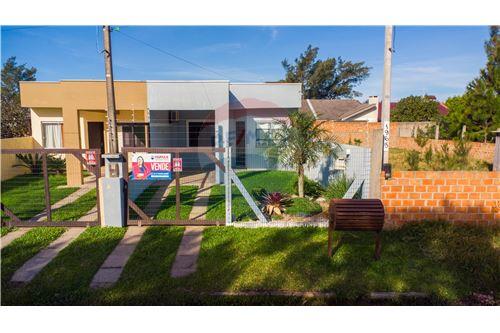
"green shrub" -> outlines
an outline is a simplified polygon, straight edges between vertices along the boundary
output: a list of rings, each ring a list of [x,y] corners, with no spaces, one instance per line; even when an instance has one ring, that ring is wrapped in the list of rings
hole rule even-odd
[[[349,188],[352,184],[354,180],[355,179],[349,178],[344,174],[342,174],[331,181],[329,185],[327,187],[325,191],[324,195],[327,199],[342,198],[348,190]]]
[[[37,153],[33,154],[27,153],[29,154],[16,154],[16,158],[18,159],[20,163],[14,165],[14,167],[24,167],[30,169],[31,173],[37,175],[43,173],[43,162],[42,155]],[[64,159],[55,156],[47,155],[47,168],[49,172],[54,173],[60,174],[65,173],[66,169],[66,163]]]
[[[299,216],[305,217],[315,215],[322,212],[322,208],[319,204],[307,198],[292,198],[290,206],[286,209],[286,213],[290,215]]]
[[[414,139],[418,146],[422,148],[425,147],[429,139],[428,133],[424,130],[420,128],[417,128],[416,133]]]
[[[416,150],[411,150],[407,152],[405,158],[409,168],[409,170],[414,171],[419,170],[420,156],[420,152]]]
[[[423,157],[424,162],[429,166],[431,166],[433,161],[434,153],[433,155],[433,150],[431,146],[429,146],[425,151]]]
[[[324,193],[325,189],[319,182],[306,178],[304,180],[304,192],[305,196],[311,197],[313,198],[317,198],[319,197]],[[295,184],[295,188],[297,188],[297,181]]]

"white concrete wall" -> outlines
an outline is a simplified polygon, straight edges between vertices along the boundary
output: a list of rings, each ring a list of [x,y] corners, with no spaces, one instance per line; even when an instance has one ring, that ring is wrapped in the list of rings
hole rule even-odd
[[[261,109],[284,108],[300,108],[302,95],[300,83],[230,83],[230,109]]]
[[[31,120],[32,136],[35,141],[41,146],[43,145],[42,122],[58,122],[63,123],[62,111],[61,109],[53,108],[31,108],[30,111]]]

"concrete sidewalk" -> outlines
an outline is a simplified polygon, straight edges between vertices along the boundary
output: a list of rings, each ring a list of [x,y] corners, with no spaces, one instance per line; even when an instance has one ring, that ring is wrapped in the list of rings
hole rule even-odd
[[[19,238],[29,231],[31,229],[29,228],[19,228],[18,230],[12,231],[7,234],[0,239],[1,246],[0,248],[2,249],[7,246],[15,240]]]
[[[202,236],[204,228],[205,227],[198,226],[194,227],[186,227],[182,240],[177,252],[176,257],[171,270],[171,277],[178,278],[187,276],[196,272],[198,258],[201,247]]]
[[[69,228],[63,235],[54,241],[47,247],[41,251],[29,260],[20,268],[15,272],[11,280],[14,283],[28,283],[48,264],[66,247],[83,232],[86,228]]]

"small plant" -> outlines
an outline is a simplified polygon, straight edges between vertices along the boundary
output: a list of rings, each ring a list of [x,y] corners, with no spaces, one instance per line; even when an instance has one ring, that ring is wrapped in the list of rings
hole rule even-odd
[[[425,163],[429,166],[431,166],[433,162],[433,159],[434,155],[433,150],[431,146],[429,146],[428,149],[426,149],[423,155],[423,159]]]
[[[37,175],[41,174],[43,171],[43,160],[41,154],[36,153],[34,154],[16,154],[16,158],[21,162],[18,164],[14,165],[14,167],[24,167],[30,169],[31,173]],[[61,174],[65,172],[66,168],[66,163],[64,159],[48,155],[47,154],[47,170],[52,173]]]
[[[420,156],[420,152],[416,150],[411,150],[407,152],[405,158],[406,158],[406,162],[408,165],[409,166],[409,170],[414,171],[419,170]]]
[[[275,215],[281,216],[285,210],[285,207],[290,204],[290,197],[286,194],[279,192],[273,192],[269,193],[262,194],[261,200],[262,206],[262,211],[266,214],[271,217]]]
[[[467,166],[469,163],[469,154],[472,147],[471,146],[466,140],[460,139],[455,142],[454,152],[455,162],[463,166]]]
[[[343,198],[345,194],[353,183],[354,179],[350,178],[349,178],[343,173],[340,175],[333,179],[327,187],[325,191],[325,196],[327,199],[342,198]]]
[[[323,186],[318,182],[305,177],[304,182],[304,195],[308,197],[317,198],[321,196],[324,192],[325,190]],[[295,187],[297,187],[297,183],[295,183]]]
[[[357,138],[355,138],[354,141],[354,145],[359,146],[362,144],[362,140]]]
[[[428,142],[429,141],[429,137],[427,133],[423,129],[419,128],[416,129],[414,140],[420,148],[424,148]]]

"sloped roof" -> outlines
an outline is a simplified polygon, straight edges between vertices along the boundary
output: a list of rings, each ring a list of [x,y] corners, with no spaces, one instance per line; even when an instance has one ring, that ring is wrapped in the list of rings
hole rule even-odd
[[[323,99],[309,99],[305,100],[302,100],[302,110],[305,112],[310,112],[316,115],[319,120],[328,120],[341,121],[363,111],[368,110],[372,107],[377,107],[373,104],[361,103],[356,100],[345,100],[335,99],[331,100]]]

